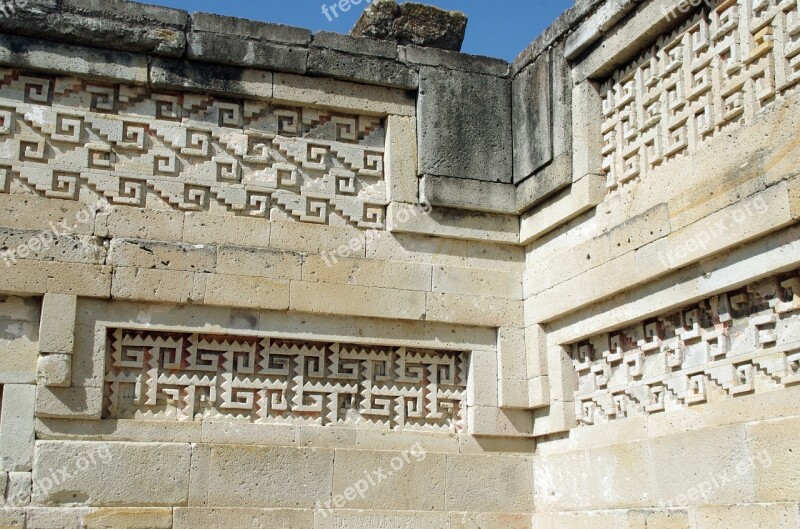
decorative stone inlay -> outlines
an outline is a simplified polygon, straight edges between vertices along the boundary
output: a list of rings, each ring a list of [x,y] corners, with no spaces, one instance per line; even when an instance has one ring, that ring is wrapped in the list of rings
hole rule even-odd
[[[384,174],[385,131],[381,117],[351,115],[310,107],[276,105],[266,101],[222,98],[198,94],[154,91],[135,85],[97,83],[72,77],[30,74],[4,68],[0,73],[0,148],[4,160],[0,168],[0,192],[27,193],[92,203],[102,199],[118,205],[270,218],[292,219],[307,222],[382,229],[387,201]]]
[[[602,106],[603,166],[609,190],[644,175],[671,159],[700,150],[705,142],[721,131],[746,124],[773,101],[800,81],[800,19],[797,0],[729,0],[718,3],[713,10],[699,12],[679,28],[659,38],[655,44],[626,66],[617,70],[601,87]]]
[[[264,336],[222,335],[109,328],[107,348],[104,417],[118,419],[173,420],[210,420],[355,426],[446,431],[459,431],[463,428],[465,412],[466,354],[462,352],[438,351],[387,346],[292,340]]]
[[[689,307],[641,322],[617,331],[597,335],[571,346],[571,356],[579,379],[575,402],[579,422],[587,424],[678,409],[695,404],[722,400],[748,394],[764,392],[800,383],[800,272],[764,279],[740,289],[709,298]]]

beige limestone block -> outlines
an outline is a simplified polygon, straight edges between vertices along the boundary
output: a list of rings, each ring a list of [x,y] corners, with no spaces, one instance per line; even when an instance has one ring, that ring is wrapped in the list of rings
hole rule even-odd
[[[498,379],[525,380],[529,378],[527,372],[526,344],[525,343],[526,333],[525,329],[514,327],[499,327],[498,332]]]
[[[533,459],[533,471],[534,501],[537,511],[578,510],[590,509],[596,502],[590,455],[588,451],[573,451],[560,454],[536,455]]]
[[[206,444],[193,443],[191,446],[191,454],[188,497],[188,505],[192,507],[203,507],[208,506],[209,492],[209,485],[211,462],[211,453],[212,445]]]
[[[42,232],[48,231],[52,232],[54,227],[60,234],[63,230],[60,226],[64,223],[77,235],[92,235],[95,221],[95,213],[89,205],[74,201],[54,198],[41,198],[35,195],[21,194],[0,194],[0,226],[34,230]],[[81,212],[89,212],[90,220],[84,223],[75,222],[87,214]]]
[[[318,448],[350,448],[356,445],[356,441],[357,429],[346,427],[313,426],[298,425],[295,429],[295,445],[299,447]]]
[[[549,377],[545,375],[546,376],[537,376],[527,381],[528,387],[528,407],[534,409],[547,406],[550,402],[550,384]]]
[[[434,266],[433,273],[432,290],[436,292],[484,296],[492,296],[511,299],[522,299],[521,279],[519,274],[511,272],[495,270],[462,267]]]
[[[136,208],[124,206],[113,206],[105,213],[98,215],[95,231],[98,236],[123,237],[149,240],[172,241],[181,241],[183,232],[184,216],[182,212]]]
[[[498,382],[498,391],[499,405],[501,408],[518,409],[530,409],[529,381],[516,379],[500,379]]]
[[[292,280],[290,290],[290,307],[294,311],[371,317],[376,318],[393,318],[411,320],[421,320],[425,312],[425,292],[418,291],[351,285],[330,284]]]
[[[13,472],[23,472],[31,470],[34,442],[34,404],[36,396],[36,386],[8,384],[2,387],[2,408],[0,408],[0,471]]]
[[[370,428],[357,428],[354,443],[346,447],[361,450],[374,450],[403,452],[413,446],[418,446],[427,453],[459,453],[459,446],[457,434],[453,432],[433,432],[417,431],[409,429],[396,431]]]
[[[103,393],[101,387],[73,387],[65,388],[38,386],[36,394],[36,418],[66,418],[99,419],[102,411]]]
[[[442,511],[445,507],[446,460],[445,454],[425,452],[416,448],[411,452],[413,444],[411,444],[402,451],[382,451],[336,450],[331,501],[331,506],[335,509],[382,509],[397,510]]]
[[[462,324],[467,325],[499,327],[504,326],[523,327],[523,311],[522,302],[505,298],[433,292],[427,294],[427,320]]]
[[[84,529],[82,519],[84,514],[91,511],[86,508],[36,508],[32,507],[27,510],[27,521],[26,529],[50,529],[54,527],[61,529]]]
[[[514,513],[482,513],[467,512],[463,513],[451,513],[450,522],[450,529],[473,529],[477,528],[486,529],[533,529],[532,526],[531,514],[523,513],[518,514]]]
[[[530,457],[465,455],[447,455],[447,476],[458,476],[458,479],[447,479],[447,509],[451,511],[494,512],[533,511],[533,489]]]
[[[533,454],[536,442],[531,438],[505,438],[477,437],[467,434],[459,434],[460,453],[465,454]]]
[[[538,376],[542,376],[547,374],[547,335],[542,326],[536,325],[525,327],[526,366],[527,368],[527,378],[531,379]]]
[[[77,307],[77,296],[72,295],[47,293],[43,298],[39,337],[39,352],[44,353],[55,353],[72,354],[73,350]]]
[[[800,437],[800,418],[793,417],[746,425],[747,437],[751,458],[751,470],[755,482],[756,500],[761,502],[800,501],[800,474],[796,470],[800,464],[800,449],[798,445]]]
[[[794,529],[800,526],[800,509],[797,503],[767,503],[769,504],[704,506],[696,508],[694,512],[692,529],[760,529],[764,528],[775,529]]]
[[[743,424],[668,436],[652,439],[648,442],[655,493],[651,500],[655,504],[684,509],[687,505],[698,505],[736,503],[747,503],[755,501],[754,480],[754,471],[751,467],[751,458],[756,454],[748,444]]]
[[[274,73],[273,97],[275,102],[301,103],[346,111],[355,111],[373,115],[383,115],[414,116],[416,111],[416,101],[403,90],[350,83],[330,79],[314,78],[282,73]]]
[[[354,510],[341,509],[330,511],[318,511],[314,513],[314,524],[313,529],[348,529],[365,528],[394,529],[417,528],[444,529],[449,527],[449,515],[446,513],[410,510],[399,510],[395,511],[382,509]]]
[[[218,246],[217,253],[216,271],[220,274],[229,274],[264,277],[285,280],[299,280],[302,276],[302,267],[305,263],[301,254],[281,251],[277,252],[256,248],[236,246]]]
[[[33,322],[13,319],[0,318],[0,329],[4,330],[0,338],[0,384],[30,384],[35,383],[37,366],[38,350],[38,341],[39,325],[37,320]]]
[[[202,443],[223,444],[269,445],[290,446],[294,444],[295,434],[295,427],[290,425],[272,424],[232,423],[203,421],[202,426]]]
[[[207,277],[204,300],[205,304],[277,310],[286,310],[289,306],[289,282],[260,277],[236,275],[211,274]]]
[[[416,118],[407,116],[389,115],[386,119],[387,146],[385,155],[387,164],[385,174],[389,201],[396,202],[417,203],[419,198],[419,181],[417,173],[417,139]]]
[[[38,360],[37,383],[44,386],[69,387],[71,383],[72,375],[72,354],[42,354]]]
[[[649,448],[646,442],[640,441],[592,449],[589,454],[590,462],[590,475],[595,491],[595,508],[604,509],[642,507],[651,506],[654,494],[654,480],[659,478],[651,473]]]
[[[497,377],[497,353],[494,351],[471,351],[469,362],[469,372],[467,376],[467,406],[498,406]]]
[[[510,409],[502,409],[491,406],[470,406],[467,410],[469,433],[476,436],[526,437],[531,435],[533,424],[532,414],[528,410]]]
[[[222,528],[233,529],[267,528],[278,527],[285,529],[309,529],[313,527],[313,511],[297,509],[258,509],[236,508],[188,508],[180,507],[175,509],[174,516],[174,529]]]
[[[260,247],[268,247],[270,239],[271,224],[267,219],[251,217],[217,215],[201,212],[192,212],[186,214],[183,220],[183,240],[188,243],[195,244],[228,245],[236,245]]]
[[[20,259],[14,264],[4,270],[5,292],[10,293],[35,294],[56,293],[95,297],[108,297],[110,292],[112,270],[110,266],[92,265],[78,263],[50,262]]]
[[[308,253],[321,254],[328,257],[330,261],[335,264],[341,258],[365,256],[365,232],[352,227],[320,225],[307,223],[275,221],[271,223],[270,248],[274,250],[303,252]]]
[[[349,258],[339,259],[337,263],[326,262],[321,256],[309,255],[304,259],[302,277],[304,281],[315,281],[320,282],[411,290],[429,291],[431,287],[431,265],[399,261],[383,261],[371,259]]]
[[[410,233],[428,235],[438,237],[511,244],[519,243],[519,221],[517,216],[473,211],[464,212],[459,210],[437,207],[425,212],[419,205],[396,202],[392,202],[387,209],[387,230],[392,233]]]
[[[87,529],[172,529],[173,512],[171,508],[104,508],[94,509],[83,515],[83,523]]]
[[[278,447],[230,446],[212,445],[208,475],[208,507],[313,508],[317,500],[330,497],[334,459],[332,450]]]
[[[20,508],[15,508],[7,507],[0,510],[0,529],[25,529],[25,510]]]
[[[139,268],[117,267],[114,271],[112,290],[112,298],[143,301],[187,303],[193,290],[193,273],[185,271],[146,269]]]
[[[533,436],[537,437],[565,432],[575,427],[577,423],[574,403],[557,401],[552,399],[548,406],[536,409],[534,413]]]
[[[136,420],[119,420],[105,419],[101,421],[85,419],[65,419],[37,418],[35,426],[37,439],[46,440],[120,441],[178,443],[197,442],[201,441],[201,422],[179,422]]]
[[[110,506],[114,507],[135,506],[169,506],[186,504],[188,497],[190,458],[190,444],[140,443],[100,443],[65,441],[37,441],[36,447],[33,479],[35,494],[33,500],[37,505],[52,506],[79,503],[89,506]],[[69,474],[68,478],[58,473],[55,469],[65,469]]]
[[[217,252],[215,247],[198,244],[167,243],[155,241],[116,238],[112,240],[108,256],[108,264],[121,267],[132,267],[150,269],[181,270],[195,272],[214,272],[216,265],[216,256]]]

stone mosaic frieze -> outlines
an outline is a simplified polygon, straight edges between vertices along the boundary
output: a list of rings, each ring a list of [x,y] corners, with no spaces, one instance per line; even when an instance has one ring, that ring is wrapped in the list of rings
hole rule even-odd
[[[599,87],[602,100],[602,166],[610,190],[645,175],[674,158],[700,151],[706,143],[716,135],[747,124],[774,101],[796,87],[800,77],[800,17],[797,0],[727,0],[696,14],[679,28],[662,36],[636,59],[618,70]]]
[[[693,405],[775,390],[800,383],[800,272],[776,276],[753,283],[743,288],[712,297],[680,310],[649,319],[617,331],[599,334],[569,347],[578,382],[575,400],[578,420],[585,425],[618,419],[680,409]]]
[[[179,421],[203,420],[347,426],[444,431],[461,431],[464,425],[466,385],[466,353],[332,342],[288,340],[263,336],[221,335],[110,328],[108,332],[105,384],[104,418]]]
[[[273,104],[269,101],[232,99],[200,94],[152,91],[146,87],[124,84],[103,84],[72,77],[32,74],[6,68],[0,71],[0,192],[26,193],[90,203],[100,201],[142,208],[195,211],[367,228],[383,228],[386,203],[384,172],[385,130],[380,117],[347,114],[310,107]]]

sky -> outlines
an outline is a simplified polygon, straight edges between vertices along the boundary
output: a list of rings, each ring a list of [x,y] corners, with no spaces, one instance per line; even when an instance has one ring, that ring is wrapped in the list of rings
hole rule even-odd
[[[469,20],[462,52],[501,58],[511,61],[564,11],[573,4],[573,0],[416,0],[450,10],[460,10],[467,14]],[[332,31],[347,34],[366,6],[367,0],[341,0],[354,3],[347,12],[342,13],[337,9],[338,17],[326,17],[321,6],[338,4],[340,0],[138,0],[143,2],[177,8],[192,12],[208,12],[302,27],[314,31]]]

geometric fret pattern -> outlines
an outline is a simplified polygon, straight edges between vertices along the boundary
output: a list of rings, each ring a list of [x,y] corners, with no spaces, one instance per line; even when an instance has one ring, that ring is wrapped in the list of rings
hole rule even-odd
[[[613,332],[599,334],[569,347],[578,379],[575,403],[580,424],[595,424],[612,420],[675,410],[697,404],[734,398],[743,395],[772,391],[800,383],[800,270],[763,280],[739,289],[706,299],[694,305]]]
[[[369,426],[388,429],[411,429],[445,431],[462,431],[465,413],[466,354],[459,352],[423,350],[399,347],[291,340],[261,336],[238,336],[109,328],[108,333],[105,384],[104,418],[179,421],[207,420],[299,424]]]
[[[381,117],[353,115],[315,108],[275,104],[259,100],[224,98],[202,94],[154,91],[142,86],[100,83],[73,77],[26,73],[13,69],[0,69],[0,193],[22,193],[95,203],[99,201],[142,208],[193,211],[380,229],[384,223],[386,196],[384,173],[385,133]]]
[[[663,36],[638,58],[614,73],[600,88],[602,100],[602,166],[609,190],[642,176],[671,159],[700,150],[706,142],[716,134],[750,122],[762,109],[794,87],[800,80],[800,27],[799,0],[726,0],[717,3],[715,9],[698,12],[679,28]]]

